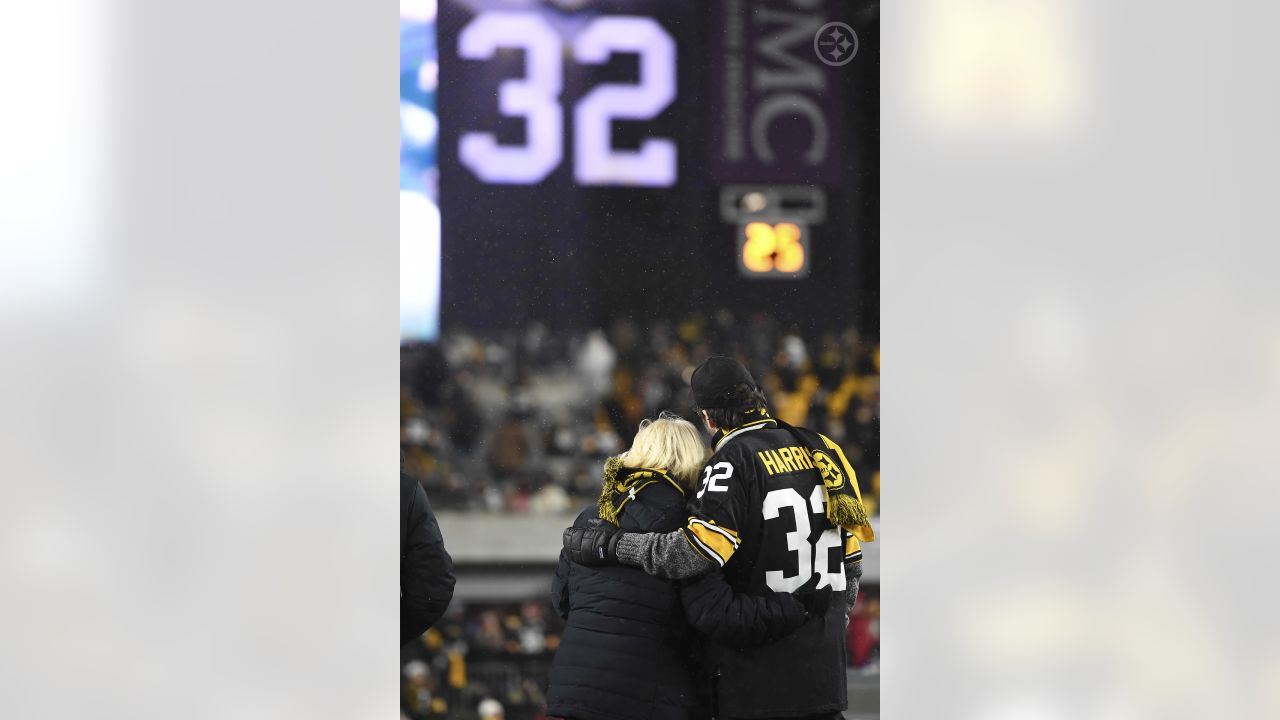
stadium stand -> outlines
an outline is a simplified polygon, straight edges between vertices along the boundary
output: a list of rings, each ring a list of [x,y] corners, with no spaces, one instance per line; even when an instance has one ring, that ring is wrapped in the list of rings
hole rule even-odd
[[[774,413],[786,421],[819,430],[840,444],[857,472],[864,497],[873,515],[879,509],[879,343],[851,328],[807,337],[760,314],[738,321],[727,311],[647,324],[621,320],[605,330],[559,333],[537,323],[525,329],[481,335],[447,330],[438,343],[402,347],[401,440],[407,470],[424,484],[436,509],[526,513],[560,513],[594,500],[599,484],[599,468],[605,459],[628,446],[640,421],[668,409],[693,419],[687,379],[697,361],[712,353],[734,354],[751,369],[764,387]]]

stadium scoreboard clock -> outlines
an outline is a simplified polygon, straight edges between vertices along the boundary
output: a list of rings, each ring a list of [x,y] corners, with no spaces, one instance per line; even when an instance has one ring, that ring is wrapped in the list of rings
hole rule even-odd
[[[736,257],[739,274],[746,278],[769,279],[801,279],[809,276],[811,264],[810,225],[822,223],[826,215],[826,195],[820,190],[810,186],[727,186],[720,192],[720,212],[722,220],[737,227]]]
[[[738,224],[738,256],[740,273],[745,277],[757,278],[796,279],[807,277],[809,273],[809,260],[810,256],[808,227],[805,223],[782,219],[758,219]]]

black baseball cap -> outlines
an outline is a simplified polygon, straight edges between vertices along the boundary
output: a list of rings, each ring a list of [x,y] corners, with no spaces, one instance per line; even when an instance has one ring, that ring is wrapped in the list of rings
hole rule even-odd
[[[745,385],[753,389],[759,388],[750,373],[741,363],[727,356],[711,356],[698,366],[691,376],[690,383],[696,405],[702,409],[732,408],[742,399],[734,391],[741,386]]]

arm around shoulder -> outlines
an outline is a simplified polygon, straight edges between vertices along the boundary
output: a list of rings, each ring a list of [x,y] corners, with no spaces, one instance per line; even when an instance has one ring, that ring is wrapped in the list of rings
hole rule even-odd
[[[803,605],[792,595],[784,593],[770,593],[759,597],[736,592],[727,582],[720,571],[715,571],[700,578],[682,583],[681,596],[687,621],[701,633],[722,644],[738,647],[746,647],[773,642],[791,633],[804,624],[807,614]]]

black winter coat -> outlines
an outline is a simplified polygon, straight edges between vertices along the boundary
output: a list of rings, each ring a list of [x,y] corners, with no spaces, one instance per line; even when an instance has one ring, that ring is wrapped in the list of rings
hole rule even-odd
[[[445,548],[439,527],[424,490],[419,481],[401,472],[401,534],[400,609],[401,645],[420,636],[443,615],[452,597],[455,583],[451,558]]]
[[[641,569],[625,567],[588,567],[571,562],[562,554],[552,587],[552,603],[567,621],[561,644],[551,665],[546,714],[577,720],[682,720],[708,717],[709,686],[699,667],[696,630],[723,643],[746,647],[776,640],[805,623],[805,609],[790,595],[779,593],[762,596],[736,595],[718,572],[684,584],[647,575]],[[686,519],[684,494],[665,474],[660,482],[636,482],[637,492],[622,503],[618,515],[619,527],[628,532],[667,532],[682,526]],[[574,526],[603,522],[596,507],[579,514]],[[620,474],[635,472],[624,467]]]

